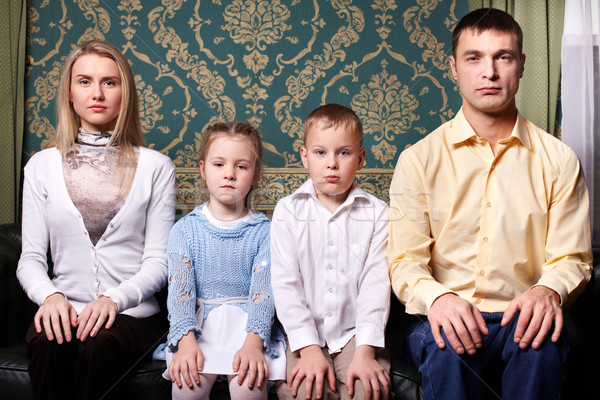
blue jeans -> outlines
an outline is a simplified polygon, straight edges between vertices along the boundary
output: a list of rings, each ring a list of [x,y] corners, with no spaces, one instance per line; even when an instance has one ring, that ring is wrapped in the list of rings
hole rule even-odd
[[[557,343],[553,343],[548,336],[540,349],[536,350],[530,347],[522,351],[513,339],[517,323],[518,315],[504,328],[500,324],[502,313],[481,313],[488,326],[489,333],[486,337],[482,335],[483,345],[473,356],[467,354],[457,355],[449,344],[445,335],[446,347],[440,350],[433,338],[429,322],[425,316],[412,317],[406,331],[407,335],[406,341],[408,357],[418,368],[422,376],[422,385],[425,399],[525,399],[559,399],[563,378],[563,369],[568,350],[568,344],[565,329]]]

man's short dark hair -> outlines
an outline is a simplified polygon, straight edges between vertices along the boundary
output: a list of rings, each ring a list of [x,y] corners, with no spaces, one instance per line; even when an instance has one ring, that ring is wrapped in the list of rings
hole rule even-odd
[[[523,33],[519,25],[511,15],[501,10],[490,8],[483,8],[472,11],[463,17],[456,26],[452,33],[452,51],[456,57],[456,51],[461,34],[465,31],[470,30],[477,34],[490,30],[506,33],[511,33],[515,35],[518,45],[519,53],[522,54]]]

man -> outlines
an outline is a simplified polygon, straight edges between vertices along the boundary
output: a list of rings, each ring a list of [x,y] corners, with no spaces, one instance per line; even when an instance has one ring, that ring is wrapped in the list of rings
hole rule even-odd
[[[401,154],[390,186],[391,216],[388,255],[393,290],[406,307],[407,313],[417,315],[407,327],[408,356],[421,371],[425,398],[471,398],[546,399],[559,398],[563,373],[563,364],[568,348],[563,329],[562,307],[582,291],[591,274],[591,247],[588,193],[577,157],[571,149],[521,116],[516,108],[515,97],[524,69],[525,56],[522,52],[522,32],[515,20],[507,13],[493,9],[480,9],[467,14],[457,25],[452,35],[453,54],[449,59],[452,74],[459,84],[463,105],[455,117]]]

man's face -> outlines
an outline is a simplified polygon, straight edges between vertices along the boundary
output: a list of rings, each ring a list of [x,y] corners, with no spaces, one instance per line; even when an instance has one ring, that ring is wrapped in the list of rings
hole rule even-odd
[[[471,30],[465,30],[460,35],[455,55],[451,56],[449,60],[453,75],[459,86],[465,113],[483,113],[493,115],[499,115],[516,111],[515,98],[524,69],[525,55],[520,53],[515,35],[511,33],[487,30],[477,34]]]

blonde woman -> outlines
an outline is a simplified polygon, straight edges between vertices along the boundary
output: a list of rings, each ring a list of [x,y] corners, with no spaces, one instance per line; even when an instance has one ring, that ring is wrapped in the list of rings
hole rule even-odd
[[[120,398],[118,380],[166,331],[165,323],[158,317],[159,306],[153,295],[165,285],[167,276],[166,249],[169,231],[174,221],[175,173],[173,164],[167,156],[146,148],[140,126],[135,82],[127,59],[117,48],[106,42],[96,40],[84,43],[71,52],[66,60],[57,95],[57,133],[46,149],[35,154],[25,167],[22,228],[23,248],[16,275],[29,298],[40,306],[26,336],[30,375],[35,396],[40,399],[77,399]],[[52,253],[53,271],[49,278],[47,259],[48,250]]]

